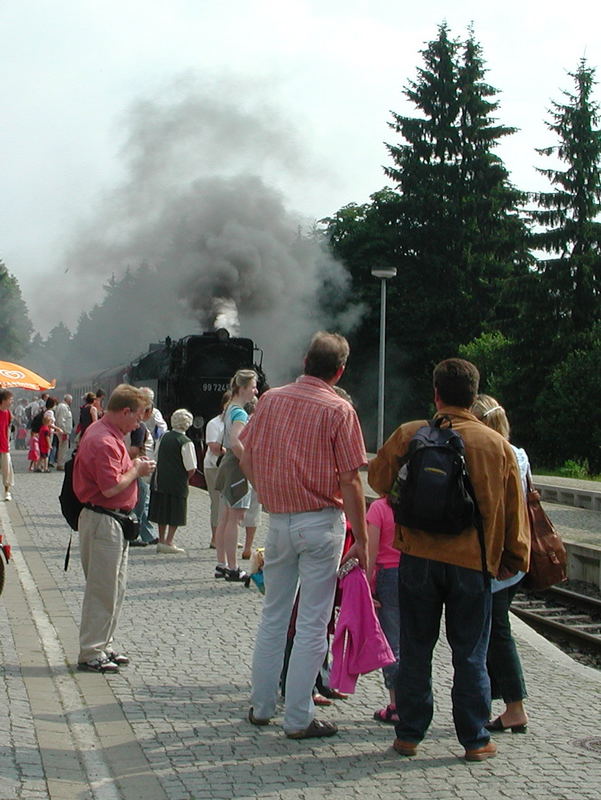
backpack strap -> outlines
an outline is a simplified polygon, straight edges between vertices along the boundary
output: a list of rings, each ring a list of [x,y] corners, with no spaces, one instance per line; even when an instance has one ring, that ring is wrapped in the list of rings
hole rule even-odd
[[[465,486],[474,504],[474,526],[477,531],[481,554],[482,571],[485,589],[490,586],[490,578],[488,571],[486,556],[486,550],[484,534],[484,525],[473,486],[466,465],[465,468]],[[443,422],[448,422],[448,427],[452,429],[452,418],[448,415],[444,414],[434,418],[430,424],[441,429]]]

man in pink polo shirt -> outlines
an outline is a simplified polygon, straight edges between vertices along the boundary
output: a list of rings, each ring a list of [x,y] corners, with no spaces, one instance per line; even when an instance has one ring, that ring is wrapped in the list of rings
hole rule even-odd
[[[128,543],[124,538],[121,526],[116,519],[103,513],[101,509],[130,512],[137,503],[137,478],[151,474],[155,467],[154,461],[142,458],[130,459],[123,440],[125,435],[139,426],[147,400],[138,388],[122,383],[111,394],[106,411],[101,419],[89,426],[82,438],[75,461],[73,475],[73,488],[79,500],[94,507],[85,507],[79,516],[80,554],[86,583],[82,607],[78,669],[97,672],[116,672],[130,661],[125,655],[116,653],[111,646],[125,592],[127,575]]]
[[[337,571],[345,536],[344,510],[350,522],[356,542],[356,554],[362,566],[366,567],[366,537],[365,504],[359,469],[367,460],[359,422],[353,407],[332,389],[343,374],[349,353],[348,342],[338,334],[320,332],[314,335],[305,359],[305,373],[294,383],[266,392],[240,437],[244,450],[240,463],[271,518],[265,548],[265,597],[253,660],[250,723],[265,726],[274,714],[290,617],[299,581],[300,597],[294,642],[286,679],[284,730],[289,739],[330,736],[338,732],[335,724],[317,720],[311,691],[327,650],[326,631],[333,605]]]

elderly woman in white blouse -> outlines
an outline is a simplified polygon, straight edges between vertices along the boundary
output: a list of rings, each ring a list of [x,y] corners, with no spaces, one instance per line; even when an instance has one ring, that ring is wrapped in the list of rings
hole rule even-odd
[[[156,469],[152,478],[149,512],[149,519],[158,525],[159,539],[157,546],[157,553],[168,554],[185,554],[184,549],[176,546],[173,541],[177,528],[187,523],[187,500],[189,488],[188,480],[195,472],[197,465],[194,443],[184,434],[192,426],[193,415],[185,409],[179,409],[171,415],[171,430],[164,434],[159,441]]]

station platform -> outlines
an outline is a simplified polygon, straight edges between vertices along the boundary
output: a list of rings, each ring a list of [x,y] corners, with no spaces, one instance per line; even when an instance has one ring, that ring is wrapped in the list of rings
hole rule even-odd
[[[83,587],[76,533],[68,572],[62,569],[69,532],[58,507],[61,474],[28,474],[25,453],[12,454],[17,474],[12,503],[0,503],[0,530],[13,552],[0,605],[0,800],[180,800],[212,798],[260,798],[264,800],[307,800],[364,798],[382,800],[398,797],[414,800],[508,800],[598,800],[601,793],[601,673],[571,659],[515,618],[513,625],[527,680],[529,723],[526,735],[497,734],[498,757],[479,763],[466,764],[451,721],[451,656],[443,635],[436,649],[433,677],[436,701],[433,723],[415,758],[402,758],[391,749],[395,729],[375,721],[372,713],[386,704],[386,693],[379,673],[361,677],[355,695],[316,713],[339,724],[339,734],[329,739],[293,741],[282,735],[281,714],[266,728],[253,728],[247,721],[250,663],[262,596],[254,589],[213,579],[214,551],[209,550],[209,511],[207,493],[191,489],[188,525],[177,533],[176,542],[187,549],[186,556],[157,555],[154,548],[133,548],[130,553],[128,588],[116,645],[130,656],[131,666],[112,676],[76,672],[77,638]],[[585,537],[601,537],[598,512],[552,505],[546,508],[557,524]],[[263,525],[256,535],[259,545],[265,535]]]

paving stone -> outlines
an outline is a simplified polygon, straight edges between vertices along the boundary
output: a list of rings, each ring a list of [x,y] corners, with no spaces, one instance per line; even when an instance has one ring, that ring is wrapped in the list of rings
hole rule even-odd
[[[263,599],[256,590],[213,580],[214,552],[206,548],[209,532],[208,504],[205,493],[191,489],[188,527],[178,530],[177,541],[188,550],[184,559],[160,556],[151,548],[130,550],[128,590],[116,645],[129,654],[133,664],[110,679],[63,669],[61,685],[85,691],[98,726],[117,724],[124,717],[128,728],[102,737],[108,758],[112,741],[140,746],[146,769],[160,780],[162,796],[175,800],[236,797],[287,800],[315,800],[358,797],[377,800],[400,794],[416,800],[470,800],[484,796],[491,800],[519,797],[523,800],[569,799],[598,800],[601,781],[601,754],[583,750],[579,740],[598,736],[599,678],[565,657],[558,657],[518,621],[515,626],[530,696],[528,703],[531,719],[527,736],[499,735],[499,757],[481,764],[467,765],[454,734],[450,706],[451,674],[449,649],[443,639],[436,648],[434,666],[435,712],[432,726],[415,759],[401,759],[391,748],[395,730],[372,721],[372,712],[386,701],[380,675],[361,677],[355,696],[317,713],[340,724],[340,735],[327,741],[290,742],[281,732],[282,709],[268,730],[255,730],[246,721],[250,667],[254,637]],[[41,601],[66,647],[66,660],[71,668],[75,660],[83,584],[75,535],[70,569],[64,574],[63,561],[68,535],[55,506],[61,475],[32,476],[21,472],[18,459],[15,500],[33,544],[23,554],[39,586]],[[52,761],[39,762],[36,724],[23,676],[45,665],[44,649],[30,638],[31,651],[20,664],[6,610],[0,604],[0,655],[4,670],[0,690],[0,798],[60,797],[59,782],[36,780],[24,771]],[[39,719],[40,741],[47,747],[42,731],[52,733],[51,722]],[[69,722],[85,726],[87,717],[70,713]],[[572,509],[571,530],[577,530],[580,510]],[[26,624],[30,610],[24,607],[17,616]],[[132,786],[124,781],[121,790],[133,797]],[[264,540],[264,525],[258,531],[257,544]],[[11,564],[7,580],[17,579]]]

